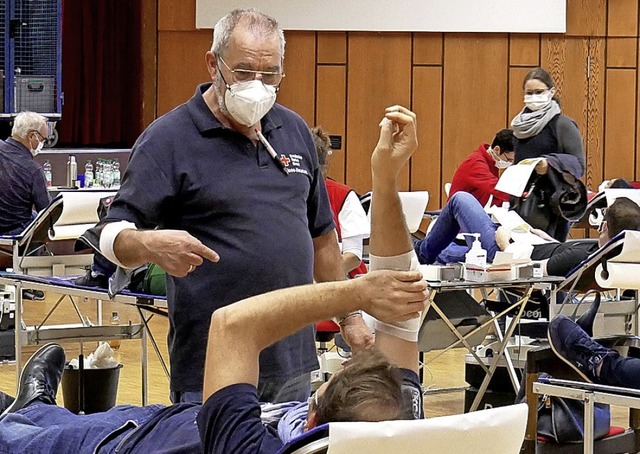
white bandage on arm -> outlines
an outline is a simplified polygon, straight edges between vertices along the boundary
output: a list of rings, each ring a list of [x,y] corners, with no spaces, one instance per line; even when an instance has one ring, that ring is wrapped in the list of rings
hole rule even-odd
[[[417,270],[419,265],[417,257],[414,250],[401,255],[389,257],[379,257],[370,254],[370,270],[379,270],[388,269],[402,271]],[[393,336],[409,341],[415,342],[418,338],[418,334],[420,327],[421,313],[417,317],[407,321],[390,324],[374,319],[374,325],[375,331],[380,331]]]
[[[116,238],[123,230],[132,229],[136,230],[137,228],[134,223],[127,221],[117,221],[119,222],[108,223],[102,230],[100,237],[100,250],[103,256],[113,263],[123,268],[128,268],[121,263],[116,256],[114,250],[114,245]]]
[[[344,238],[342,242],[342,253],[350,253],[356,256],[360,260],[362,260],[363,242],[361,237],[353,237],[349,238]]]

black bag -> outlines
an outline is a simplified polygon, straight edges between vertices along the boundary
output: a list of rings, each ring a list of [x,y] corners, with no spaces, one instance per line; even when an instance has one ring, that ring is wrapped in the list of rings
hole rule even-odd
[[[549,194],[537,185],[534,181],[525,195],[517,200],[515,204],[514,209],[520,216],[524,220],[533,227],[544,231],[548,231],[555,221],[557,217],[554,213],[550,205]]]
[[[569,399],[553,396],[543,396],[538,406],[538,416],[537,433],[558,443],[573,443],[582,442],[584,437],[584,402],[577,400]],[[606,404],[595,403],[594,408],[594,438],[598,439],[608,435],[610,427],[610,407]]]

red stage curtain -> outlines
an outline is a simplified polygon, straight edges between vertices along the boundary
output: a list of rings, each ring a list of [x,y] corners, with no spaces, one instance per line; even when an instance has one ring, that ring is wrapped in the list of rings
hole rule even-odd
[[[142,66],[141,55],[141,0],[62,0],[62,89],[64,93],[64,104],[62,110],[62,118],[57,127],[59,134],[59,146],[131,146],[141,131],[142,106],[141,97]]]

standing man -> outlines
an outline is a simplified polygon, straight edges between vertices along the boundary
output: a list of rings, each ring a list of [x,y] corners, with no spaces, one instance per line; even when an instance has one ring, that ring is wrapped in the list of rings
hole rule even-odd
[[[47,185],[42,168],[33,158],[41,151],[48,136],[47,121],[45,117],[33,112],[22,112],[15,117],[10,137],[5,141],[0,141],[0,234],[10,235],[20,233],[34,218],[34,211],[40,211],[48,205],[50,200],[47,190]]]
[[[460,164],[453,176],[449,197],[460,191],[468,192],[476,198],[484,207],[492,196],[492,205],[501,206],[503,202],[509,202],[509,195],[495,189],[499,176],[499,170],[509,167],[513,162],[515,155],[515,137],[511,129],[504,129],[496,133],[491,145],[483,143]]]
[[[332,216],[309,128],[298,115],[274,102],[283,77],[285,36],[275,20],[252,9],[232,11],[215,25],[212,49],[206,53],[205,60],[212,82],[198,86],[195,95],[187,102],[155,121],[136,142],[120,190],[111,206],[100,239],[100,249],[108,259],[127,269],[152,261],[167,271],[170,326],[168,339],[171,367],[172,401],[202,401],[203,371],[208,325],[213,311],[239,300],[276,289],[319,281],[344,279]],[[310,393],[310,372],[318,367],[313,328],[309,326],[262,351],[260,358],[259,398],[264,401],[304,400]],[[344,335],[355,349],[371,343],[371,336],[359,314],[346,314],[341,318]]]

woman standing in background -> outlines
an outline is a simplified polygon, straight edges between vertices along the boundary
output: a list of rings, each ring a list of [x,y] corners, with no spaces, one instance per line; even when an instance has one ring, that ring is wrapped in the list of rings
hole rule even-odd
[[[535,227],[540,228],[559,241],[566,240],[569,230],[569,219],[573,219],[575,206],[582,206],[579,178],[583,177],[585,170],[585,156],[580,132],[574,120],[563,114],[556,93],[555,83],[548,72],[539,67],[534,69],[525,76],[523,85],[525,108],[510,122],[516,138],[515,149],[515,163],[532,158],[543,158],[537,166],[536,171],[529,183],[527,193],[514,202],[514,207],[528,223]]]

